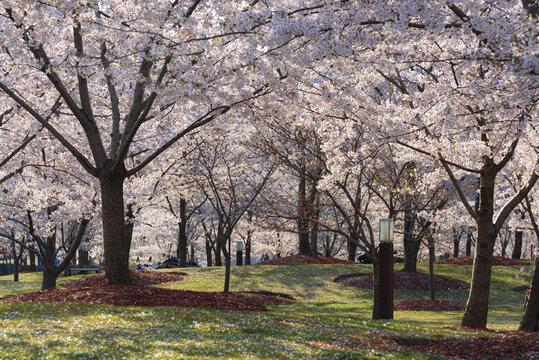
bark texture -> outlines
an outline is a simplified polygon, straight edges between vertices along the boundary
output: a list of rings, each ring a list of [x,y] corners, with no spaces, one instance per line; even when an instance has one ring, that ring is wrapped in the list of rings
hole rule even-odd
[[[119,284],[131,282],[129,271],[129,247],[126,240],[125,233],[124,207],[123,188],[124,176],[117,175],[101,178],[100,180],[102,207],[103,234],[106,281],[110,284]]]
[[[404,232],[403,236],[404,254],[404,265],[403,272],[417,272],[416,263],[417,265],[417,256],[420,248],[421,242],[415,238],[414,233],[413,235],[415,221],[414,217],[411,211],[406,211],[404,214]]]
[[[298,188],[297,220],[298,233],[299,247],[299,254],[310,255],[312,254],[309,238],[309,229],[308,210],[308,206],[306,196],[306,177],[303,173],[300,177]]]
[[[526,306],[520,325],[519,330],[524,331],[528,331],[530,332],[539,330],[538,326],[539,316],[539,257],[536,257],[535,262],[535,266],[530,290],[529,299]]]
[[[179,267],[187,267],[187,239],[186,230],[187,224],[186,207],[186,203],[185,199],[181,198],[180,201],[180,221],[178,224],[179,231],[178,236],[177,257],[179,258]]]
[[[517,230],[515,233],[515,240],[511,258],[516,259],[521,259],[522,247],[523,232]]]
[[[462,322],[462,326],[477,328],[486,328],[488,315],[488,303],[491,278],[493,251],[497,233],[493,221],[494,197],[494,189],[496,174],[492,165],[483,169],[480,182],[480,199],[479,208],[476,221],[477,227],[477,236],[473,266],[472,280],[468,299]]]

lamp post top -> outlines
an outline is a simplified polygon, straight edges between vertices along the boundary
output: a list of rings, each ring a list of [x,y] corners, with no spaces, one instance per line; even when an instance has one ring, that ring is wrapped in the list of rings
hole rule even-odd
[[[379,238],[380,242],[393,242],[394,240],[394,219],[380,219],[379,228]]]

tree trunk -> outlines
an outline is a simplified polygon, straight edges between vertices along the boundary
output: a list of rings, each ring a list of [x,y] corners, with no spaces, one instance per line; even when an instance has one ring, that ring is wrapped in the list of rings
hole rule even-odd
[[[190,261],[191,263],[195,263],[195,249],[193,245],[191,243],[190,248]]]
[[[83,249],[79,249],[78,252],[78,264],[82,266],[87,265],[89,265],[90,261],[89,260],[89,254],[87,250]]]
[[[313,180],[312,183],[311,192],[309,198],[309,211],[310,233],[310,246],[312,254],[318,254],[318,234],[319,226],[320,208],[320,204],[319,195],[317,187],[317,182]]]
[[[471,285],[468,299],[464,315],[462,321],[462,326],[477,328],[486,328],[488,315],[488,305],[492,267],[492,261],[495,241],[497,233],[493,221],[494,195],[494,188],[496,173],[492,171],[493,165],[487,169],[483,169],[480,182],[480,201],[478,215],[476,220],[477,226],[477,235],[474,259]]]
[[[252,234],[252,230],[248,230],[247,234],[247,238],[245,244],[245,265],[251,265],[251,243],[252,237],[251,239]]]
[[[216,244],[214,252],[215,261],[214,264],[216,266],[221,266],[223,265],[221,255],[221,245],[220,241],[216,241]]]
[[[354,242],[347,239],[347,256],[349,261],[351,261],[355,262],[358,245]]]
[[[429,281],[430,299],[434,301],[435,299],[435,292],[434,273],[435,250],[435,244],[433,240],[434,239],[429,239]]]
[[[178,223],[179,227],[178,239],[177,256],[179,259],[179,267],[186,267],[187,263],[187,244],[186,227],[187,223],[186,210],[186,202],[184,198],[180,198],[180,222]]]
[[[373,309],[372,318],[376,320],[380,318],[380,309],[379,305],[380,301],[380,269],[379,262],[377,257],[373,257]]]
[[[297,217],[298,234],[299,240],[299,254],[310,255],[312,254],[310,246],[309,237],[309,224],[307,216],[306,189],[306,177],[303,173],[300,177],[298,192]]]
[[[417,265],[417,256],[420,248],[421,242],[415,238],[413,233],[415,221],[414,217],[411,211],[406,211],[404,214],[404,233],[403,237],[404,253],[404,265],[403,272],[410,272],[414,273],[417,272],[416,263]]]
[[[222,244],[222,248],[225,259],[225,275],[224,288],[223,292],[225,293],[229,293],[230,287],[230,276],[231,266],[230,245],[230,238],[226,239],[226,237],[221,243],[221,240],[217,241]],[[227,251],[226,246],[227,240],[229,243],[229,248]]]
[[[529,297],[521,322],[519,329],[521,331],[538,331],[539,313],[539,257],[536,257],[535,264]]]
[[[14,273],[13,271],[14,277],[14,282],[19,282],[19,257],[17,253],[15,244],[13,242],[12,244],[13,264]]]
[[[34,246],[30,246],[29,256],[30,262],[30,266],[29,271],[33,272],[37,271],[36,260],[36,256],[33,250],[34,250]]]
[[[518,230],[515,233],[515,238],[514,245],[511,257],[513,259],[521,259],[523,232]]]
[[[112,284],[131,283],[129,268],[129,245],[126,238],[124,212],[123,185],[124,177],[120,175],[105,177],[100,179],[102,210],[103,236],[105,267],[105,274],[107,283]]]
[[[45,245],[43,251],[43,270],[42,289],[56,288],[56,280],[58,275],[56,272],[56,242],[55,233],[46,239]]]
[[[57,275],[55,271],[51,271],[45,268],[44,267],[43,274],[42,285],[42,289],[52,289],[56,287]]]
[[[502,258],[506,258],[507,253],[506,250],[508,243],[508,241],[506,241],[505,237],[500,237],[501,249],[501,256]]]
[[[459,257],[459,252],[460,238],[459,231],[454,228],[453,229],[453,257],[455,258]]]
[[[331,251],[330,236],[328,235],[326,235],[326,238],[324,244],[324,256],[327,257],[331,257]],[[355,252],[354,254],[354,260],[355,258]],[[353,259],[352,261],[354,261]]]
[[[473,231],[472,228],[469,228],[467,232],[466,249],[465,256],[471,256],[472,238]]]
[[[127,205],[127,211],[125,216],[127,220],[125,223],[124,234],[125,243],[124,244],[127,249],[128,253],[130,249],[133,235],[134,227],[134,222],[135,216],[133,210],[133,203],[132,205],[131,203]],[[128,254],[129,257],[129,252]]]
[[[208,239],[206,239],[205,244],[206,254],[207,262],[207,266],[210,267],[213,265],[212,260],[212,250],[211,245]]]

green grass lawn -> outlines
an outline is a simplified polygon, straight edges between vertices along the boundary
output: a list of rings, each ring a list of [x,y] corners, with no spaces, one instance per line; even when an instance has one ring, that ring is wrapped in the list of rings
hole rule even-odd
[[[462,312],[395,312],[395,321],[371,321],[372,291],[345,287],[332,281],[336,276],[356,272],[371,272],[370,265],[305,265],[301,266],[253,266],[233,268],[231,290],[264,290],[290,294],[298,301],[291,305],[270,306],[271,312],[247,313],[211,309],[158,307],[150,308],[79,304],[22,303],[0,303],[0,359],[215,359],[220,358],[247,359],[444,359],[440,356],[406,352],[387,339],[394,337],[428,339],[432,338],[449,340],[485,335],[445,329],[445,326],[459,325]],[[495,329],[517,329],[523,309],[523,295],[510,290],[521,284],[515,277],[518,267],[494,267],[488,327]],[[188,268],[185,281],[160,285],[167,288],[211,291],[221,291],[225,270],[221,268]],[[21,282],[13,285],[12,276],[0,277],[0,296],[40,289],[40,274],[21,274]],[[472,266],[438,265],[435,269],[435,273],[469,281]],[[428,292],[396,291],[396,300],[428,298]],[[467,291],[437,292],[438,299],[466,300]],[[380,346],[373,351],[371,344],[376,341]],[[66,279],[60,278],[59,285],[78,276]],[[420,264],[419,271],[426,271],[426,267]]]

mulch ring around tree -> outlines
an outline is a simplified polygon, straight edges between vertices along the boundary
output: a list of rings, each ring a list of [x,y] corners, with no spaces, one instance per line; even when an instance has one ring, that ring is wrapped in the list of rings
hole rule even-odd
[[[394,272],[394,289],[403,290],[408,290],[425,291],[429,290],[429,275],[424,273],[398,272]],[[434,275],[435,291],[464,290],[469,288],[469,284],[463,281],[454,278],[438,275]],[[372,274],[344,278],[338,282],[344,285],[360,288],[371,289],[373,288],[373,278]]]
[[[0,298],[0,302],[75,302],[130,306],[167,306],[190,307],[207,307],[225,310],[250,311],[268,311],[264,304],[289,304],[294,302],[281,297],[258,293],[232,292],[227,294],[220,292],[203,292],[157,288],[150,285],[166,282],[182,280],[185,276],[151,271],[131,271],[133,284],[124,284],[114,285],[106,284],[104,275],[89,276],[66,284],[65,288],[43,290],[34,292],[5,296]]]
[[[514,331],[508,331],[498,336],[487,336],[466,340],[436,342],[412,348],[408,350],[433,353],[449,357],[454,357],[459,359],[474,360],[496,360],[503,359],[522,360],[539,359],[539,333],[529,333]]]
[[[521,260],[501,257],[497,256],[493,256],[492,266],[506,266],[525,265],[529,265],[529,263]],[[440,264],[461,265],[473,265],[473,261],[474,257],[472,256],[452,258],[436,261],[435,264]]]
[[[394,310],[399,311],[463,311],[465,308],[465,303],[459,301],[449,300],[438,300],[423,299],[419,300],[408,300],[398,301],[394,303]]]
[[[294,265],[317,264],[357,264],[354,262],[342,259],[321,256],[319,255],[304,255],[299,254],[295,255],[271,260],[264,261],[254,265]]]

